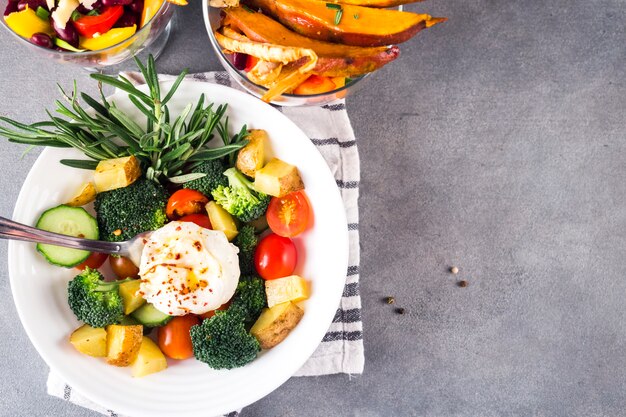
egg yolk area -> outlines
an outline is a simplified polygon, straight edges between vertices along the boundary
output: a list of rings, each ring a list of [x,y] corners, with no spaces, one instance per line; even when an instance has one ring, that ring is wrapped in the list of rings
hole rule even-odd
[[[182,222],[172,222],[153,233],[143,249],[140,268],[141,285],[140,290],[144,298],[165,314],[177,316],[191,313],[200,314],[216,309],[227,301],[234,295],[239,279],[238,249],[227,240],[223,232],[205,229],[192,223]]]

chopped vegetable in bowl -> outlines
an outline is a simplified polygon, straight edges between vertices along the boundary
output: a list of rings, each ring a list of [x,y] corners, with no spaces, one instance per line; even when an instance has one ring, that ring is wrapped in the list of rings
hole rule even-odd
[[[130,39],[150,22],[164,6],[166,0],[8,0],[4,9],[4,23],[16,34],[43,48],[66,52],[83,52],[104,50]]]

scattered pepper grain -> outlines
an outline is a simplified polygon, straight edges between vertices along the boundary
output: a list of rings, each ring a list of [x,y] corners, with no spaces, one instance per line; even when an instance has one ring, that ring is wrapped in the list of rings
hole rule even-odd
[[[464,280],[462,280],[457,283],[458,286],[463,288],[468,286],[468,281]]]
[[[395,311],[396,313],[401,315],[405,314],[406,310],[403,308],[396,308]]]
[[[385,298],[385,302],[388,304],[394,304],[395,302],[395,298],[390,296]]]

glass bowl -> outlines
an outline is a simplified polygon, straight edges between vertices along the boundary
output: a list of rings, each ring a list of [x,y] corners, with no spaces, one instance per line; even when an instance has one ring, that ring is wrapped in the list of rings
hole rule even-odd
[[[230,57],[226,56],[223,52],[214,35],[214,31],[219,28],[221,18],[220,13],[220,9],[209,7],[209,0],[203,0],[203,16],[207,32],[212,46],[222,66],[233,79],[247,91],[257,97],[262,97],[268,89],[252,82],[248,79],[245,72],[237,69],[231,61]],[[312,95],[306,95],[284,94],[272,100],[270,103],[281,106],[320,106],[329,104],[338,100],[342,99],[358,90],[363,79],[367,78],[369,74],[363,76],[352,78],[346,80],[346,85],[342,87],[330,92]]]
[[[57,62],[73,64],[84,67],[89,70],[98,71],[104,70],[108,67],[119,64],[145,50],[156,57],[162,52],[171,32],[172,18],[176,7],[164,0],[162,5],[152,18],[131,37],[116,45],[101,50],[80,52],[68,52],[45,48],[34,44],[17,34],[8,26],[3,17],[1,25],[21,44],[30,49],[32,53]],[[0,9],[3,13],[9,0],[0,0]]]

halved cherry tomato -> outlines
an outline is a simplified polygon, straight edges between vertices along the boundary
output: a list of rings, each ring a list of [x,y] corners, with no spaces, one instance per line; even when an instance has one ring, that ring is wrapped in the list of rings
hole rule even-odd
[[[200,317],[204,319],[208,319],[214,316],[216,311],[222,311],[227,310],[231,303],[231,299],[229,301],[219,307],[218,308],[199,315]]]
[[[270,202],[266,215],[268,224],[271,230],[278,235],[285,237],[293,237],[299,234],[305,230],[309,224],[311,212],[310,206],[307,198],[303,191],[296,191],[279,198],[274,196]]]
[[[258,62],[259,60],[258,58],[251,55],[248,55],[246,65],[244,71],[248,72],[251,71]]]
[[[80,264],[74,267],[77,269],[83,270],[87,267],[93,269],[97,269],[101,267],[106,260],[109,254],[100,253],[96,252],[92,252],[86,260]]]
[[[176,220],[186,215],[200,213],[205,211],[205,206],[208,202],[208,198],[198,191],[190,189],[180,189],[170,196],[166,208],[166,215],[171,220]]]
[[[315,75],[311,75],[311,76],[294,89],[293,93],[299,95],[311,95],[320,94],[332,91],[336,89],[337,87],[331,78],[323,76]]]
[[[209,215],[197,213],[193,214],[186,215],[180,218],[179,221],[186,222],[192,222],[196,224],[201,227],[208,229],[213,229],[208,216]]]
[[[114,273],[121,279],[131,278],[138,277],[139,273],[139,269],[129,258],[121,256],[109,256],[109,263]]]
[[[120,5],[116,5],[108,8],[98,15],[94,16],[84,16],[73,22],[80,35],[84,37],[92,38],[97,33],[101,35],[109,31],[123,14],[125,9]]]
[[[164,326],[158,329],[158,341],[159,347],[164,354],[173,359],[187,359],[193,356],[193,350],[190,332],[190,328],[194,325],[200,324],[200,320],[197,316],[189,314],[189,315],[175,317]]]
[[[257,271],[263,279],[268,280],[289,276],[293,274],[297,263],[297,252],[294,243],[288,238],[273,233],[268,235],[260,241],[255,251],[254,262]]]

